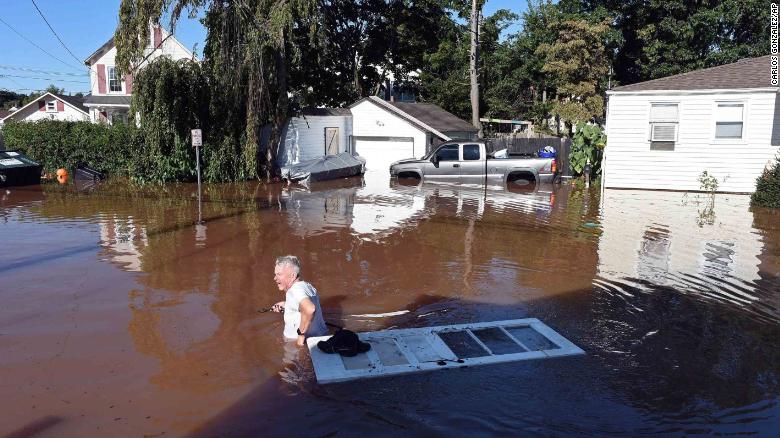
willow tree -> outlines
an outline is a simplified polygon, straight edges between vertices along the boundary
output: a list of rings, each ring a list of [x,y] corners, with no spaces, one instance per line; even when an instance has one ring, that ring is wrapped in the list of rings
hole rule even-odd
[[[145,59],[145,49],[150,38],[150,23],[160,23],[163,16],[170,15],[170,27],[172,32],[184,10],[192,17],[204,10],[207,34],[203,63],[211,91],[211,132],[204,133],[214,147],[233,149],[220,152],[223,154],[239,154],[242,158],[242,165],[233,176],[238,179],[269,176],[277,152],[275,147],[267,147],[265,157],[260,157],[261,132],[264,125],[270,124],[272,128],[269,145],[278,145],[281,129],[290,113],[289,84],[289,63],[299,61],[300,53],[293,32],[314,34],[316,0],[121,0],[119,22],[114,38],[117,49],[117,67],[123,72],[134,71]]]

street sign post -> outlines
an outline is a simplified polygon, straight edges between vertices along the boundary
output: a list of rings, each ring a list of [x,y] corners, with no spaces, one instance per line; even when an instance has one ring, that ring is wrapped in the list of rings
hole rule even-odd
[[[201,196],[201,179],[200,162],[199,151],[202,146],[202,133],[201,129],[192,129],[191,132],[192,144],[196,151],[196,167],[197,171],[198,193],[198,224],[202,223]]]

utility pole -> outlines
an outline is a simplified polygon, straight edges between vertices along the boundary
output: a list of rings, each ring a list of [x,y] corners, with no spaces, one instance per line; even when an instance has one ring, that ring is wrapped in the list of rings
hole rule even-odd
[[[471,89],[470,96],[472,111],[472,125],[478,129],[478,137],[483,138],[483,130],[480,122],[479,105],[479,90],[478,71],[479,45],[479,18],[480,14],[477,5],[477,0],[472,0],[471,27],[470,25],[471,36],[470,59],[470,81]]]

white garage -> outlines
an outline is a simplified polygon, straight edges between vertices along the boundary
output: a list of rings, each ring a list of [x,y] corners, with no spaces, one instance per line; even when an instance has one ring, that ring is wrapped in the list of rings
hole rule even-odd
[[[352,151],[366,160],[367,173],[378,171],[389,178],[389,167],[392,162],[407,158],[420,158],[432,147],[449,140],[459,138],[471,139],[478,131],[467,122],[433,104],[425,103],[391,102],[385,101],[374,95],[356,102],[349,107],[353,120],[352,126],[353,132]]]
[[[415,157],[414,138],[410,137],[354,137],[354,153],[366,159],[366,170],[371,172],[380,171],[388,171],[390,164],[394,162],[402,159]]]

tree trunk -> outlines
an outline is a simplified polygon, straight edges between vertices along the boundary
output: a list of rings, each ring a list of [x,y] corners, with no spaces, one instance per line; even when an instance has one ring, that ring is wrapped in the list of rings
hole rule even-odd
[[[472,0],[471,28],[470,69],[470,77],[471,91],[470,96],[472,112],[472,123],[474,127],[478,129],[478,137],[482,139],[483,135],[482,127],[480,122],[479,103],[479,86],[478,75],[479,39],[479,27],[478,23],[479,17],[479,12],[477,6],[477,0]]]
[[[275,54],[275,58],[278,86],[278,94],[276,107],[274,117],[274,125],[272,131],[272,135],[266,150],[266,161],[265,176],[268,181],[276,174],[276,159],[283,140],[281,134],[288,117],[289,104],[288,91],[286,57],[283,48],[277,50]]]

